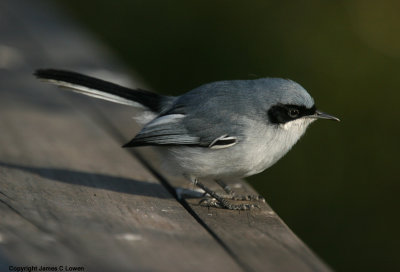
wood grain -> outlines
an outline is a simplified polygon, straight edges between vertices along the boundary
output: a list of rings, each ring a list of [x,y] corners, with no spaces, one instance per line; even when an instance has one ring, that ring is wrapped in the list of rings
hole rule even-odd
[[[331,270],[303,244],[267,204],[261,204],[260,209],[238,212],[199,206],[199,199],[175,199],[175,188],[193,189],[192,185],[182,178],[168,176],[160,166],[160,157],[150,148],[126,150],[119,147],[134,136],[140,127],[130,118],[137,113],[130,108],[96,100],[61,91],[36,81],[31,75],[34,69],[50,67],[69,69],[97,76],[128,86],[146,87],[126,73],[127,69],[122,66],[95,40],[70,23],[54,9],[37,1],[7,1],[0,3],[0,32],[14,58],[0,74],[0,210],[2,217],[0,224],[0,258],[12,264],[54,264],[85,265],[89,270],[100,271],[323,271]],[[247,194],[257,193],[242,180],[229,181],[236,191]],[[218,189],[213,181],[204,181],[214,189]]]
[[[1,256],[11,265],[82,265],[89,271],[186,271],[195,268],[199,271],[238,271],[242,270],[206,230],[183,208],[146,168],[88,116],[77,110],[73,100],[69,100],[63,93],[34,79],[32,75],[32,67],[39,66],[48,59],[54,63],[60,60],[51,59],[42,46],[27,35],[23,45],[20,38],[7,35],[8,30],[4,24],[0,29],[0,34],[7,42],[9,49],[19,54],[21,61],[15,66],[9,67],[0,73],[0,242]],[[15,21],[19,14],[6,9],[0,9],[2,20],[17,22],[14,26],[13,33],[33,33],[35,29],[18,28],[28,23]],[[29,9],[31,18],[36,9]]]

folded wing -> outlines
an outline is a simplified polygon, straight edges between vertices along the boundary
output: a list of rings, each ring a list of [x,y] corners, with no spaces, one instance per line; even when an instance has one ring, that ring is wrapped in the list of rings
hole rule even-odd
[[[231,136],[225,133],[217,132],[209,127],[202,130],[193,130],[189,131],[187,127],[188,120],[184,119],[188,117],[183,114],[169,114],[158,117],[148,124],[129,142],[122,147],[130,147],[154,145],[159,146],[174,146],[181,145],[202,147],[216,149],[226,148],[234,145],[238,142],[236,136]]]

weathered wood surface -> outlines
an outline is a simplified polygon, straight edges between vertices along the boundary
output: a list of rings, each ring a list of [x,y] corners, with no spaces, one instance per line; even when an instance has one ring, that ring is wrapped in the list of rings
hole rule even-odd
[[[139,128],[132,119],[134,110],[57,90],[52,86],[43,85],[31,76],[33,69],[43,67],[65,68],[99,76],[128,85],[137,86],[138,82],[130,82],[121,65],[117,63],[93,40],[66,21],[53,9],[36,1],[7,1],[0,2],[0,150],[0,267],[28,265],[84,265],[87,271],[327,271],[330,270],[297,238],[266,203],[260,209],[242,212],[200,207],[197,199],[177,200],[173,188],[193,188],[188,182],[180,178],[166,176],[160,167],[157,155],[149,148],[126,150],[119,147],[130,139]],[[246,193],[255,194],[254,190],[240,180],[233,180],[231,185]]]
[[[1,250],[11,265],[82,265],[93,271],[184,271],[192,269],[209,271],[229,269],[240,272],[240,267],[209,234],[134,157],[87,116],[78,111],[73,103],[65,97],[63,93],[39,82],[32,75],[33,68],[50,64],[60,66],[62,62],[46,54],[47,48],[43,47],[40,38],[50,41],[50,37],[11,36],[12,33],[40,33],[41,29],[36,29],[24,21],[17,21],[24,6],[18,6],[11,10],[0,7],[1,18],[10,24],[0,24],[1,37],[7,37],[7,50],[14,50],[21,60],[18,66],[8,67],[0,72],[0,215]],[[74,54],[65,46],[60,48],[60,54]],[[34,16],[35,9],[28,9],[28,16]],[[58,35],[62,36],[65,32],[61,31]],[[102,57],[91,54],[93,58]],[[40,15],[37,20],[44,20]]]

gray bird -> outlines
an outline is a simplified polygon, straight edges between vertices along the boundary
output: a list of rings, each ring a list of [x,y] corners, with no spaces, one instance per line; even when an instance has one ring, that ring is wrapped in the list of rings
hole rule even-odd
[[[144,109],[147,113],[147,121],[139,133],[123,147],[156,146],[162,154],[169,165],[168,169],[184,176],[213,197],[215,201],[210,201],[208,205],[230,209],[248,209],[258,205],[250,204],[232,204],[225,198],[206,187],[197,179],[204,178],[212,178],[219,181],[223,178],[236,177],[246,177],[262,172],[283,157],[300,138],[311,123],[317,119],[340,120],[335,117],[317,110],[313,99],[305,89],[294,81],[278,78],[263,78],[252,80],[219,81],[203,85],[180,96],[166,96],[138,89],[131,89],[99,79],[73,72],[49,69],[35,71],[37,77],[59,86],[65,87],[73,91],[101,99]],[[221,186],[226,187],[223,183],[219,182]]]

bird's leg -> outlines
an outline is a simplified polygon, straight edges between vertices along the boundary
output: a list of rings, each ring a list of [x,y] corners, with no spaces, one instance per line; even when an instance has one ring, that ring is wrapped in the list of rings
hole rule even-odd
[[[211,197],[215,199],[215,201],[211,201],[207,199],[205,200],[200,201],[200,204],[210,207],[225,208],[225,209],[236,210],[248,210],[252,208],[257,208],[258,206],[259,205],[251,204],[233,204],[229,202],[229,201],[210,189],[203,184],[195,180],[194,183],[200,188],[210,195]]]
[[[234,192],[229,185],[228,185],[223,181],[219,179],[216,179],[215,182],[229,195],[234,196],[235,194]]]
[[[224,181],[217,179],[216,178],[216,183],[229,195],[232,200],[245,201],[258,201],[265,202],[265,198],[260,195],[238,195],[233,191],[229,185],[227,185]]]

